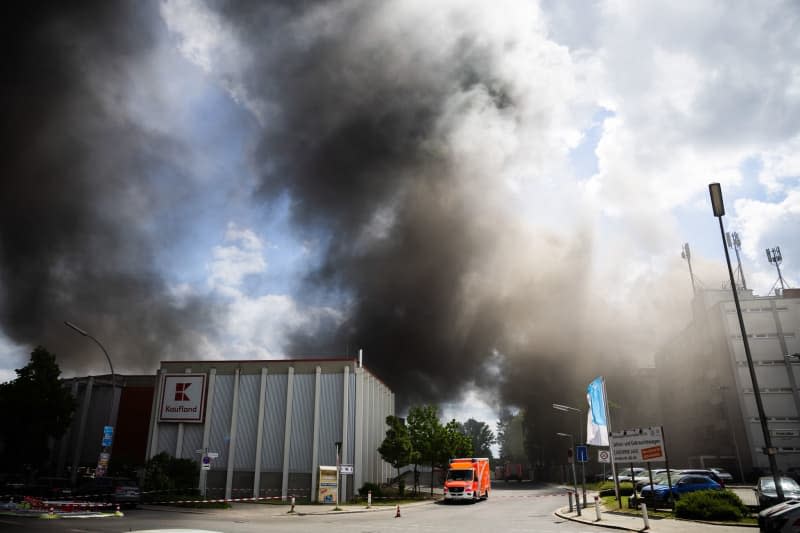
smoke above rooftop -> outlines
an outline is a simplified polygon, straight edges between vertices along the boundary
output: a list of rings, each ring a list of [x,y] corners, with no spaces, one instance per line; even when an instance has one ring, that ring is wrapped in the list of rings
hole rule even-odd
[[[596,109],[582,95],[570,53],[547,38],[541,14],[531,2],[511,2],[503,12],[480,2],[251,2],[116,4],[99,3],[49,9],[11,9],[3,19],[8,71],[16,75],[2,91],[10,113],[2,132],[7,161],[0,191],[0,316],[3,332],[16,343],[43,344],[63,356],[64,364],[76,373],[92,369],[83,340],[64,330],[63,320],[92,325],[92,334],[111,341],[122,370],[153,371],[161,358],[198,358],[211,332],[218,332],[226,308],[208,294],[175,295],[155,256],[178,235],[192,235],[195,180],[191,177],[191,142],[173,132],[150,128],[131,101],[131,93],[150,87],[140,74],[165,45],[182,52],[256,120],[255,135],[247,142],[253,181],[237,176],[250,204],[269,210],[277,198],[289,198],[291,228],[298,239],[314,238],[321,261],[308,267],[296,298],[305,305],[336,302],[343,312],[323,323],[288,331],[287,356],[352,355],[363,347],[366,365],[395,390],[400,404],[457,400],[469,388],[485,390],[497,405],[536,405],[582,398],[581,390],[595,374],[627,367],[652,341],[652,324],[663,324],[661,310],[677,308],[672,271],[637,286],[653,292],[644,310],[600,285],[592,273],[600,260],[594,217],[563,161],[580,139],[579,128]]]

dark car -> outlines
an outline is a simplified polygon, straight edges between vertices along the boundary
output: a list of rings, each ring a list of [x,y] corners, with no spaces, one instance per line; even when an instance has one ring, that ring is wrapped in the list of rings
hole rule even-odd
[[[725,484],[724,480],[715,472],[709,469],[682,469],[679,473],[684,474],[699,475],[709,477],[724,488]]]
[[[679,499],[681,495],[691,492],[703,490],[721,490],[722,486],[711,478],[706,476],[689,474],[678,475],[673,481],[672,490],[673,499]],[[664,502],[669,499],[670,487],[665,484],[660,484],[652,487],[647,485],[641,489],[641,498],[645,500],[652,500],[658,502]]]
[[[141,494],[138,484],[134,479],[127,478],[98,477],[100,478],[88,478],[75,490],[74,494],[77,499],[90,502],[105,502],[128,507],[136,507],[141,501]]]
[[[758,517],[759,532],[770,533],[792,533],[797,531],[795,524],[800,520],[800,500],[789,500],[763,510],[759,512]]]
[[[732,474],[723,468],[713,467],[709,469],[716,474],[717,474],[720,479],[726,484],[732,482],[733,478]]]
[[[780,503],[778,497],[773,476],[764,476],[759,479],[757,484],[754,489],[758,498],[759,503],[759,507],[763,509]],[[794,479],[787,477],[780,477],[780,483],[785,499],[800,499],[800,486]]]

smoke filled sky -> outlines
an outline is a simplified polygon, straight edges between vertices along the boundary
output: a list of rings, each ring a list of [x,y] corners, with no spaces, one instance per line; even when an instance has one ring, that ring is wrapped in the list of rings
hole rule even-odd
[[[788,283],[800,283],[800,8],[796,2],[524,1],[446,1],[213,2],[159,1],[3,5],[4,74],[3,169],[0,185],[0,380],[11,379],[39,343],[55,353],[66,376],[108,372],[98,348],[63,325],[69,319],[102,341],[120,373],[154,372],[160,360],[353,356],[363,347],[366,365],[396,390],[400,404],[439,401],[452,416],[473,415],[487,421],[500,406],[528,404],[533,393],[544,403],[573,401],[595,375],[632,365],[650,366],[659,346],[687,324],[692,287],[680,246],[690,243],[694,270],[702,286],[721,289],[727,278],[719,231],[708,200],[707,183],[721,182],[727,210],[726,228],[740,233],[747,286],[766,296],[778,278],[763,249],[781,246]]]

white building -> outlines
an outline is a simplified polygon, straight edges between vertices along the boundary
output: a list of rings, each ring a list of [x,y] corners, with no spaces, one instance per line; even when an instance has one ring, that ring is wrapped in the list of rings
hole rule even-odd
[[[657,354],[656,361],[660,403],[671,466],[725,466],[736,476],[752,477],[753,470],[769,470],[768,458],[763,452],[764,440],[733,297],[729,290],[699,290],[693,300],[693,321]],[[782,296],[756,297],[748,290],[739,290],[742,314],[773,447],[777,448],[777,463],[782,472],[800,465],[800,359],[791,356],[800,352],[800,289],[786,289]]]
[[[201,471],[201,487],[205,486],[210,497],[307,497],[316,501],[319,467],[336,465],[336,443],[341,443],[341,463],[353,465],[353,475],[342,475],[342,497],[344,501],[366,482],[383,483],[392,475],[391,467],[380,458],[377,449],[385,436],[385,417],[395,413],[394,394],[377,378],[354,359],[211,361],[164,361],[159,371],[153,402],[147,449],[147,458],[162,452],[181,458],[201,459],[201,451],[219,454],[210,461],[210,469]]]

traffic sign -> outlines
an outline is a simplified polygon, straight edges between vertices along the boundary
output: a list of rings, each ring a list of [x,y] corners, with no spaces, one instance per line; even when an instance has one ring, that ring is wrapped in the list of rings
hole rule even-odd
[[[114,430],[113,426],[103,426],[103,437],[101,443],[102,447],[110,447],[112,446]]]
[[[202,458],[202,464],[201,466],[202,470],[210,470],[211,464],[211,457],[208,456],[210,455],[204,455]]]
[[[611,461],[611,455],[609,450],[598,450],[598,462],[603,463],[610,463]]]
[[[577,445],[576,448],[576,458],[578,462],[583,463],[588,462],[588,450],[587,446],[583,445]]]
[[[354,472],[354,468],[352,464],[341,464],[340,467],[340,473],[344,475],[347,474],[351,474],[351,476]]]

